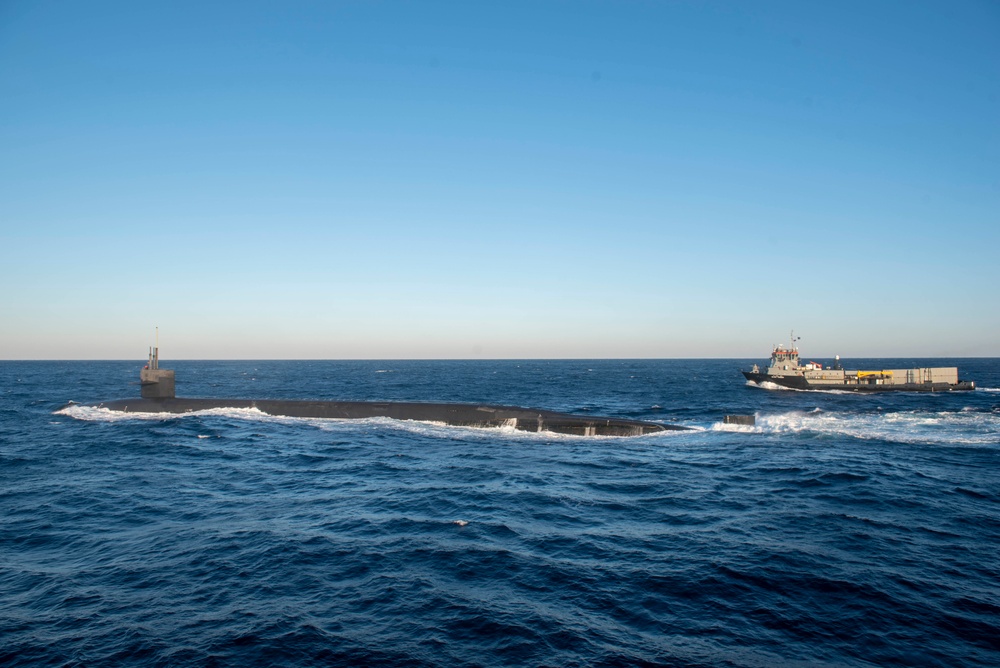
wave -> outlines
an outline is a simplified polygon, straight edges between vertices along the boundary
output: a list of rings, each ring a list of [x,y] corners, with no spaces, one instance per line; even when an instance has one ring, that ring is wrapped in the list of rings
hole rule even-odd
[[[831,389],[818,389],[812,388],[808,389],[798,388],[793,388],[779,385],[770,381],[764,381],[757,383],[747,380],[746,385],[750,387],[755,387],[761,389],[782,391],[816,393],[846,395],[854,395],[858,393],[843,390]]]
[[[138,412],[113,411],[105,407],[74,404],[70,404],[54,413],[86,421],[115,422],[144,420],[149,421],[163,421],[181,419],[196,416],[211,416],[241,419],[262,420],[281,419],[267,414],[255,408],[216,408],[184,413]]]
[[[795,411],[773,415],[756,415],[756,424],[751,426],[716,423],[710,427],[710,431],[771,434],[792,433],[808,433],[820,435],[833,435],[868,440],[873,439],[899,443],[941,445],[1000,445],[1000,415],[965,409],[933,412],[915,411],[869,414],[851,414],[826,412],[818,408],[808,412]]]

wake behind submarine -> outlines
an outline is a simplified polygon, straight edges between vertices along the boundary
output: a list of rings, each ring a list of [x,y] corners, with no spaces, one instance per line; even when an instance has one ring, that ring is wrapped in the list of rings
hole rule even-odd
[[[158,346],[150,349],[148,364],[140,371],[141,397],[88,404],[120,412],[180,414],[218,408],[253,408],[272,416],[302,418],[361,419],[377,417],[439,423],[453,426],[487,428],[512,427],[522,431],[537,432],[545,431],[578,436],[637,436],[670,430],[688,430],[688,427],[637,420],[577,415],[523,407],[483,404],[260,399],[179,398],[175,396],[175,374],[173,370],[159,368]]]

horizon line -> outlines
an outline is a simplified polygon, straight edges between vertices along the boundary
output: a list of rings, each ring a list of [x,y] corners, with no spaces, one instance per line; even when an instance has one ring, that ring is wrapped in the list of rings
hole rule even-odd
[[[740,360],[765,359],[766,355],[752,357],[564,357],[485,358],[469,357],[439,358],[170,358],[175,362],[453,362],[460,361],[485,362],[560,361],[661,361]],[[145,358],[78,358],[74,359],[38,358],[0,358],[0,363],[5,362],[140,362]],[[975,356],[971,355],[958,356],[946,355],[930,356],[926,355],[889,357],[879,356],[852,355],[847,357],[840,356],[841,360],[854,359],[1000,359],[1000,356],[992,355]],[[810,358],[821,359],[835,359],[831,356],[811,355]]]

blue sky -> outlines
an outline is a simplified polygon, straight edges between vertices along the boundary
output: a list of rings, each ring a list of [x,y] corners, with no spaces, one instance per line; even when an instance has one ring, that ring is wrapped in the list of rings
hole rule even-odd
[[[113,359],[142,357],[158,325],[164,358],[415,358],[762,357],[794,327],[805,354],[818,356],[1000,356],[1000,6],[992,2],[536,2],[0,3],[0,359]]]

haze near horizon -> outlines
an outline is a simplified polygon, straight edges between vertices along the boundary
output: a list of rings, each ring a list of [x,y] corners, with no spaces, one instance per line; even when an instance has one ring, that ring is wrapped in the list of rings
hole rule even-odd
[[[232,3],[3,3],[0,15],[0,359],[142,359],[158,325],[163,359],[287,359],[764,357],[795,328],[804,356],[941,357],[1000,356],[1000,261],[1000,6],[972,1],[957,4],[881,2],[810,6],[792,2]]]

